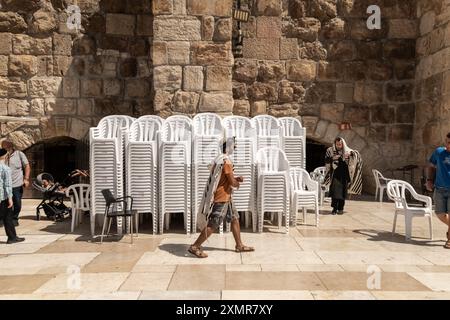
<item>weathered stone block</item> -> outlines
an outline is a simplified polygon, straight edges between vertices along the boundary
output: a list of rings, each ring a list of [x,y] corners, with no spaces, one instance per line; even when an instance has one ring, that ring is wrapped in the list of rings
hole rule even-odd
[[[342,122],[343,118],[344,110],[344,104],[324,104],[320,105],[320,118],[326,120],[336,123],[338,123]]]
[[[22,34],[18,34],[13,36],[13,53],[19,55],[46,55],[52,52],[52,37],[46,38],[33,38],[27,35]]]
[[[173,95],[172,93],[161,90],[157,90],[155,91],[154,102],[154,107],[155,111],[159,111],[169,109],[171,109],[172,105],[172,101]]]
[[[354,92],[354,84],[350,83],[339,83],[337,84],[336,85],[336,102],[347,103],[351,103],[353,102]]]
[[[184,74],[183,75],[183,90],[188,91],[202,91],[203,89],[204,76],[203,75],[203,67],[199,66],[186,66],[183,70]]]
[[[388,83],[386,86],[386,97],[388,101],[395,102],[408,102],[412,101],[413,92],[414,86],[412,83]]]
[[[106,33],[116,35],[130,35],[128,36],[134,35],[136,19],[134,15],[116,14],[106,14]]]
[[[152,3],[152,11],[153,15],[162,15],[167,14],[169,15],[173,13],[173,1],[171,0],[153,0]]]
[[[167,50],[168,64],[175,65],[188,65],[190,61],[190,43],[185,41],[172,41],[167,43]]]
[[[179,66],[160,66],[154,68],[154,73],[153,84],[155,89],[159,89],[167,91],[174,91],[181,88],[182,76],[182,68]]]
[[[136,77],[137,73],[137,60],[134,58],[125,58],[127,59],[123,59],[120,63],[119,70],[121,76],[124,77]]]
[[[415,59],[415,40],[390,40],[385,43],[383,49],[384,58],[389,59]]]
[[[311,15],[316,18],[317,18],[322,21],[331,19],[337,16],[337,9],[336,5],[337,1],[335,0],[316,0],[311,2],[310,1],[310,5]]]
[[[89,122],[83,121],[77,118],[71,118],[70,129],[69,133],[70,137],[74,138],[75,139],[81,139],[88,133],[91,126]]]
[[[347,81],[360,81],[365,79],[366,77],[366,66],[364,62],[360,61],[353,61],[351,62],[346,62],[345,64],[344,79]]]
[[[45,9],[41,9],[33,13],[30,23],[30,32],[35,34],[44,33],[48,33],[53,31],[57,29],[57,23],[54,12]]]
[[[102,89],[103,85],[101,79],[86,79],[82,81],[81,82],[81,96],[84,97],[100,97],[102,94]]]
[[[372,104],[381,103],[383,100],[383,87],[381,84],[369,83],[357,82],[355,85],[354,100],[355,102],[368,105]]]
[[[46,99],[46,114],[49,115],[71,115],[76,114],[76,99],[62,99],[48,98],[50,99]]]
[[[280,59],[286,60],[289,59],[298,59],[298,54],[299,50],[298,45],[298,40],[295,38],[281,38],[280,41]]]
[[[167,43],[165,42],[158,42],[154,41],[153,44],[151,52],[152,52],[152,59],[153,65],[157,66],[158,65],[163,65],[168,64],[167,47]]]
[[[298,106],[297,104],[287,103],[283,103],[285,104],[277,105],[270,105],[269,107],[268,114],[273,116],[276,117],[294,117],[298,116]]]
[[[322,36],[326,39],[344,39],[346,35],[345,25],[345,21],[339,18],[333,18],[333,19],[327,22],[322,29]]]
[[[256,28],[256,17],[252,16],[250,16],[248,21],[246,22],[241,22],[241,29],[244,36],[244,37],[249,38],[255,38],[256,36],[257,31]]]
[[[178,15],[186,15],[187,11],[186,0],[173,0],[173,14]]]
[[[370,60],[366,62],[367,68],[368,78],[375,81],[386,81],[392,78],[393,73],[392,68],[392,66],[386,63],[383,63],[376,60]]]
[[[328,45],[328,56],[329,60],[349,61],[354,59],[356,50],[355,47],[355,43],[352,41],[340,41],[338,42],[333,42]]]
[[[80,94],[79,83],[79,79],[75,78],[64,78],[63,81],[63,97],[68,98],[78,98]]]
[[[318,79],[321,80],[342,80],[342,79],[344,75],[344,66],[342,63],[338,62],[332,62],[322,61],[318,63]]]
[[[370,109],[367,107],[356,105],[347,105],[345,106],[344,115],[344,119],[352,124],[361,126],[365,126],[369,125],[370,121]]]
[[[323,49],[322,43],[318,41],[313,41],[315,42],[304,42],[301,47],[300,46],[299,53],[300,59],[304,59],[318,61],[327,59],[327,49],[326,51],[324,47]],[[341,58],[345,59],[345,56]]]
[[[59,96],[61,85],[62,78],[58,77],[47,77],[43,78],[35,77],[29,80],[28,79],[28,83],[29,93],[30,97],[54,97]]]
[[[56,76],[64,76],[70,73],[72,73],[72,75],[84,75],[85,62],[81,59],[75,61],[72,57],[66,56],[54,56],[53,61],[53,74]],[[74,62],[72,65],[72,61],[74,61]]]
[[[288,15],[294,19],[297,19],[305,17],[307,13],[308,6],[308,2],[303,0],[290,0],[292,1],[288,1]]]
[[[264,101],[256,101],[252,102],[251,107],[251,115],[252,117],[258,115],[266,114],[267,112],[267,102],[263,100]]]
[[[390,128],[388,135],[388,140],[391,141],[402,141],[411,140],[413,136],[413,125],[395,125]]]
[[[332,82],[317,82],[307,89],[306,93],[305,102],[312,104],[331,103],[335,102],[336,90],[336,83]]]
[[[292,61],[287,61],[286,65],[287,73],[287,79],[293,81],[311,81],[315,79],[316,75],[316,71],[317,67],[316,62],[308,60],[290,60]]]
[[[22,16],[17,13],[13,12],[0,12],[0,32],[22,33],[23,32],[27,30],[27,25],[25,21]]]
[[[247,117],[250,115],[250,104],[248,100],[234,100],[233,115],[237,115]]]
[[[379,59],[381,58],[383,53],[382,49],[382,45],[383,44],[378,41],[357,41],[356,44],[357,58],[362,60],[373,59]]]
[[[263,82],[267,82],[275,80],[275,81],[279,81],[286,77],[286,70],[284,62],[280,61],[281,62],[273,61],[260,61],[259,64],[258,81]]]
[[[180,41],[190,41],[201,40],[201,25],[200,20],[194,17],[185,17],[187,16],[179,17],[169,16],[167,17],[163,16],[154,17],[153,32],[155,40]]]
[[[419,27],[420,31],[420,35],[422,35],[422,36],[432,31],[434,28],[436,20],[436,15],[434,11],[429,11],[422,16],[420,20],[420,25]]]
[[[54,54],[59,55],[67,55],[67,56],[71,55],[72,51],[72,37],[69,35],[62,35],[55,33],[53,37],[53,45],[54,51],[53,49]]]
[[[153,36],[153,17],[148,15],[138,15],[137,18],[136,34],[139,36]]]
[[[233,94],[233,98],[236,100],[247,99],[247,84],[234,81],[233,82],[233,89],[232,87]]]
[[[259,0],[254,4],[256,4],[254,8],[255,10],[256,15],[263,16],[280,16],[282,12],[282,5],[281,0]]]
[[[198,104],[199,102],[199,94],[194,92],[191,92],[177,91],[175,95],[174,100],[173,111],[185,114],[192,114],[196,113]]]
[[[243,57],[245,58],[267,60],[278,60],[280,51],[279,45],[279,41],[274,41],[268,38],[244,38],[243,45]]]
[[[218,19],[216,25],[215,23],[213,38],[214,41],[221,42],[231,41],[232,35],[233,22],[231,18],[221,18],[223,19]]]
[[[281,17],[274,17],[260,16],[262,17],[258,17],[256,21],[257,25],[257,37],[260,38],[277,38],[277,39],[281,38]]]
[[[9,140],[13,143],[16,148],[20,150],[24,150],[36,143],[35,142],[35,140],[32,135],[30,135],[20,130],[16,130],[18,131],[11,132],[8,137]]]
[[[371,125],[368,131],[368,138],[373,141],[378,142],[385,142],[386,140],[386,133],[387,131],[386,126],[382,125]]]
[[[40,117],[45,115],[45,100],[43,99],[32,99],[30,105],[30,116]]]
[[[27,96],[27,86],[25,82],[15,81],[10,81],[4,78],[0,78],[0,97],[17,98],[23,98]]]
[[[416,20],[398,19],[390,19],[389,22],[389,30],[388,37],[392,39],[416,39],[418,36],[418,26]]]
[[[394,123],[395,119],[395,109],[391,106],[384,104],[380,105],[372,106],[370,108],[371,117],[371,121],[372,123],[376,123],[385,124]]]
[[[105,95],[106,96],[119,96],[121,93],[121,86],[122,88],[121,81],[118,79],[105,79],[103,82],[103,92]]]
[[[260,100],[273,101],[277,101],[278,97],[277,85],[276,82],[266,83],[256,82],[249,86],[248,89],[248,95],[251,100],[256,101]]]
[[[255,60],[239,59],[235,62],[234,66],[233,79],[237,81],[248,83],[252,83],[257,80],[256,79],[258,74],[258,65],[256,61]]]
[[[233,63],[233,56],[231,50],[231,42],[225,43],[224,44],[220,43],[196,42],[191,44],[191,64],[198,65],[214,65],[231,66]]]
[[[8,102],[8,115],[13,116],[28,116],[29,114],[29,102],[25,100],[9,99]]]
[[[395,118],[397,123],[408,124],[412,124],[415,122],[416,114],[416,105],[414,104],[401,104],[403,105],[398,105],[396,108],[396,116]]]
[[[367,24],[366,19],[359,19],[350,21],[350,35],[352,39],[358,40],[381,39],[385,38],[387,36],[387,32],[388,28],[385,22],[382,19],[382,24],[381,29],[374,29],[372,30],[367,28]]]
[[[199,106],[199,112],[232,112],[233,108],[233,98],[231,94],[223,93],[202,93],[201,96]]]
[[[10,56],[9,65],[9,70],[8,75],[14,77],[20,77],[29,78],[37,74],[37,59],[35,56],[27,55],[20,56]]]
[[[144,79],[130,79],[126,81],[126,96],[129,97],[133,98],[138,97],[144,97],[148,95],[150,91],[150,84],[148,80]]]
[[[8,112],[7,106],[8,102],[8,99],[0,99],[0,116],[7,116]]]
[[[232,91],[232,75],[230,67],[214,66],[208,66],[206,69],[206,91]]]
[[[321,22],[317,19],[308,17],[306,18],[302,18],[295,21],[283,20],[282,31],[284,36],[288,38],[298,38],[305,41],[312,42],[318,40],[319,32],[321,28]]]
[[[9,33],[0,33],[0,54],[3,55],[7,55],[11,54],[12,50],[12,35]]]
[[[202,40],[209,41],[211,41],[213,38],[215,26],[215,21],[213,16],[203,16],[202,19]]]
[[[4,55],[0,56],[0,76],[7,76],[8,74],[8,56],[2,56]]]
[[[322,140],[329,144],[332,144],[340,132],[338,125],[333,123],[330,123],[327,128],[324,136]]]
[[[93,113],[93,103],[91,99],[77,99],[78,115],[85,116],[91,116]]]
[[[215,0],[211,1],[207,1],[187,0],[187,13],[193,15],[200,15],[198,16],[209,15],[223,17],[227,17],[231,16],[233,1],[231,0],[221,0],[219,1]]]

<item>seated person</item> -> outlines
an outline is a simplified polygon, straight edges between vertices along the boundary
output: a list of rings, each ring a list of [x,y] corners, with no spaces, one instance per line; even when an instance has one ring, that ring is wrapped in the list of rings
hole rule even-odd
[[[54,182],[52,177],[48,174],[43,174],[42,177],[42,187],[43,187],[48,190],[52,190],[58,192],[64,193],[65,192],[65,188],[64,188],[57,183]]]

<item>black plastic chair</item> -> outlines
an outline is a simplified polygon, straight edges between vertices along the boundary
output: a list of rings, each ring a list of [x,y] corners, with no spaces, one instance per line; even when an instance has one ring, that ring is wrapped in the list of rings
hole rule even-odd
[[[130,223],[131,233],[131,243],[133,243],[133,220],[139,211],[132,209],[133,203],[133,198],[129,196],[119,198],[115,198],[112,193],[109,189],[105,189],[100,191],[105,199],[106,205],[104,219],[101,238],[101,243],[102,243],[104,235],[107,220],[109,219],[108,226],[107,234],[108,236],[111,226],[112,218],[123,217],[130,217],[131,219]],[[118,203],[123,203],[123,211],[110,211],[111,205]],[[129,202],[126,200],[128,199],[132,200]]]

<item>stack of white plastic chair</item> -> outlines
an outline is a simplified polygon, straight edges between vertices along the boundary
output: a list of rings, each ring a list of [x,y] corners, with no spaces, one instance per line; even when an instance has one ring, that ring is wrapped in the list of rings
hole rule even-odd
[[[193,131],[194,135],[193,140],[193,151],[192,156],[193,160],[192,195],[193,206],[192,219],[192,231],[194,234],[197,230],[197,216],[200,204],[210,173],[210,166],[215,158],[221,153],[221,144],[223,137],[223,129],[221,119],[217,114],[209,113],[202,113],[197,115],[193,119]]]
[[[290,188],[289,165],[285,153],[279,148],[263,148],[257,152],[256,158],[258,179],[257,195],[258,217],[258,231],[262,233],[263,229],[264,215],[266,212],[277,213],[278,217],[279,228],[281,228],[283,213],[285,217],[286,234],[289,232]]]
[[[186,233],[190,235],[191,225],[191,159],[192,137],[192,123],[191,119],[185,116],[171,116],[164,121],[161,132],[160,163],[160,204],[159,231],[162,235],[164,227],[164,221],[167,229],[169,228],[170,217],[169,214],[183,212],[184,216],[184,222]]]
[[[108,116],[100,120],[98,126],[90,129],[90,174],[92,194],[92,209],[94,217],[98,214],[104,214],[105,210],[105,202],[101,190],[109,188],[116,197],[120,197],[124,196],[124,152],[125,136],[134,119],[132,117],[120,115]],[[122,226],[121,219],[118,219],[118,233],[122,233]]]
[[[271,147],[276,147],[281,148],[281,131],[280,124],[277,118],[269,115],[259,115],[252,118],[252,122],[254,126],[256,133],[256,143],[257,151],[262,148]]]
[[[296,226],[297,218],[297,214],[299,209],[303,209],[303,223],[306,224],[306,219],[307,209],[313,208],[316,216],[315,225],[318,226],[319,220],[319,201],[318,197],[319,191],[319,185],[317,181],[312,180],[310,176],[306,170],[299,168],[294,168],[290,167],[291,191],[291,220],[293,225]]]
[[[305,169],[306,165],[306,129],[302,127],[300,121],[295,118],[291,117],[284,117],[279,119],[281,127],[281,136],[282,148],[285,153],[287,158],[289,162],[290,167],[295,167]]]
[[[255,131],[251,120],[247,118],[239,116],[228,116],[223,119],[223,126],[225,129],[225,134],[227,138],[231,137],[235,137],[235,149],[230,157],[233,162],[235,175],[243,177],[244,181],[237,190],[233,191],[233,201],[237,210],[246,213],[245,226],[249,228],[250,212],[252,215],[252,222],[253,232],[257,232],[257,214],[255,206],[256,183],[255,152],[256,147],[255,142]]]
[[[313,180],[318,182],[319,184],[319,202],[321,206],[323,205],[325,196],[325,193],[328,192],[328,186],[325,186],[324,183],[326,175],[327,170],[325,166],[323,166],[315,169],[310,175]]]
[[[127,136],[126,153],[127,181],[127,194],[133,198],[133,209],[138,210],[138,214],[147,213],[152,214],[153,234],[157,234],[158,219],[158,161],[159,134],[163,123],[163,119],[157,116],[143,116],[136,120],[132,125]],[[136,230],[138,230],[139,218],[136,218]]]

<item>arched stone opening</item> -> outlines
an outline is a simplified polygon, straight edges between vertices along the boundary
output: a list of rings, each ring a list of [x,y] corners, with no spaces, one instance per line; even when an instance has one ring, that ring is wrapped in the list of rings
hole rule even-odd
[[[325,164],[325,157],[326,151],[329,146],[322,143],[318,142],[313,139],[307,139],[306,142],[306,169],[308,172],[312,172],[315,168],[326,165]]]
[[[66,136],[61,136],[39,141],[23,151],[31,164],[31,179],[34,180],[39,173],[46,172],[52,174],[56,182],[62,182],[70,172],[77,168],[88,169],[88,146],[84,140],[79,140]],[[31,187],[24,191],[24,198],[41,198],[42,195]]]

